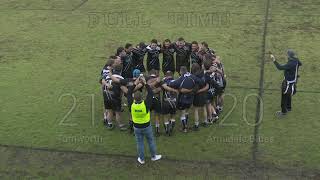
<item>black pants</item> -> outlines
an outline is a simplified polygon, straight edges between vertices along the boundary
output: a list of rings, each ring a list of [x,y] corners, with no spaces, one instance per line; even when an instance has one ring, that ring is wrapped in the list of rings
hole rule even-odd
[[[288,113],[286,112],[291,111],[292,107],[291,105],[292,97],[296,92],[296,83],[287,83],[287,82],[285,79],[282,83],[281,98],[281,109],[282,113]]]

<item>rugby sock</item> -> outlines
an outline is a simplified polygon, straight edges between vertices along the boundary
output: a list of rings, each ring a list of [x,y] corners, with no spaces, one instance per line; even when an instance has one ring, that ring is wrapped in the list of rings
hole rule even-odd
[[[172,119],[170,120],[171,128],[170,130],[172,131],[174,129],[175,125],[175,119]]]
[[[108,127],[112,127],[113,125],[111,121],[107,120],[108,121],[107,124]]]
[[[199,126],[199,122],[197,122],[199,121],[195,122],[195,126]]]
[[[187,128],[188,120],[188,115],[186,115],[185,120],[185,124]]]
[[[186,129],[186,123],[187,125],[186,118],[184,115],[182,118],[181,116],[181,120],[183,127],[183,129]]]
[[[159,133],[159,129],[160,125],[157,121],[155,125],[156,127],[156,133]]]
[[[164,126],[166,134],[170,133],[169,132],[169,122],[167,120],[164,124]]]

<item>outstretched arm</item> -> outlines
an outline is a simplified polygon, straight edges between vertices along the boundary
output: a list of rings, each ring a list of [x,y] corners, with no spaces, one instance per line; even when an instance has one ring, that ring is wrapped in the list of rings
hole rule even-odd
[[[274,55],[272,54],[270,54],[270,56],[273,62],[278,70],[287,70],[291,68],[292,67],[292,63],[288,62],[287,64],[282,65],[277,62]]]

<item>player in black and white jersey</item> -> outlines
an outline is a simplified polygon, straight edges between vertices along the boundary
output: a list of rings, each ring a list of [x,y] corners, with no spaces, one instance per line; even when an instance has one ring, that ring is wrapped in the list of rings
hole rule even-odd
[[[146,79],[147,82],[150,86],[153,91],[153,97],[152,101],[151,110],[153,113],[155,121],[155,130],[156,136],[159,136],[160,134],[160,117],[162,112],[161,109],[161,97],[160,93],[162,89],[161,88],[160,79],[159,75],[156,70],[153,69],[149,71],[149,75]]]
[[[161,51],[160,45],[159,45],[157,40],[156,39],[152,39],[151,42],[151,44],[147,46],[147,71],[151,71],[152,69],[157,71],[157,73],[159,72],[160,68],[160,63],[159,59],[160,49]]]
[[[109,110],[111,108],[108,103],[108,86],[110,89],[111,83],[110,78],[109,73],[110,75],[110,70],[113,64],[114,64],[114,59],[117,57],[115,56],[111,56],[105,65],[101,72],[101,76],[100,80],[103,96],[104,103],[104,107],[105,111],[103,115],[104,115],[104,121],[103,121],[105,125],[107,125],[107,121]]]
[[[212,123],[217,121],[219,117],[218,116],[216,110],[214,99],[216,98],[217,84],[215,76],[215,72],[216,70],[212,65],[212,61],[209,57],[209,59],[205,59],[203,63],[205,78],[206,83],[209,85],[209,88],[207,92],[206,106],[207,112],[207,121],[204,122],[203,125],[206,126],[209,124],[213,124]]]
[[[170,40],[169,39],[165,39],[167,40],[164,40],[163,45],[161,49],[161,51],[163,55],[162,68],[163,74],[166,74],[167,71],[169,71],[173,73],[174,75],[175,69],[174,53],[175,51],[174,46],[172,45]]]
[[[175,51],[176,55],[176,71],[179,72],[181,66],[185,66],[189,72],[190,70],[190,62],[191,44],[186,42],[185,42],[184,38],[180,37],[174,44]]]
[[[164,126],[166,135],[172,135],[175,125],[175,116],[177,107],[176,103],[177,95],[179,92],[179,91],[175,89],[168,86],[169,83],[173,81],[174,81],[174,76],[173,72],[169,71],[167,71],[161,83],[161,86],[163,90],[162,101],[162,113],[164,121]]]
[[[217,89],[216,93],[217,97],[216,102],[216,109],[218,114],[222,112],[223,111],[224,97],[223,95],[227,84],[225,70],[224,72],[224,67],[222,61],[221,63],[221,59],[218,55],[217,57],[213,59],[213,65],[216,69],[216,73],[215,75],[217,83]]]
[[[113,129],[113,127],[114,127],[112,122],[113,118],[113,114],[115,114],[116,118],[116,120],[120,129],[121,130],[125,130],[127,129],[125,125],[121,121],[121,108],[122,95],[128,91],[126,87],[120,84],[113,81],[112,82],[112,78],[121,79],[119,80],[124,79],[121,75],[122,69],[122,65],[116,65],[110,70],[109,74],[111,86],[108,86],[106,94],[107,94],[108,102],[108,107],[110,108],[108,112],[107,123],[106,127],[109,129]]]
[[[122,61],[123,65],[122,76],[125,78],[132,78],[132,72],[134,67],[133,60],[133,54],[132,52],[133,48],[132,44],[128,43],[125,46],[125,56],[123,58],[123,63]]]
[[[190,44],[192,44],[191,51],[191,56],[190,54],[191,62],[192,64],[196,63],[199,64],[200,67],[202,67],[202,59],[200,55],[199,54],[199,46],[197,41],[194,41]]]
[[[132,49],[133,56],[132,57],[134,69],[139,69],[141,73],[142,72],[145,72],[144,61],[144,57],[147,51],[146,47],[147,47],[144,42],[140,42],[136,47]]]

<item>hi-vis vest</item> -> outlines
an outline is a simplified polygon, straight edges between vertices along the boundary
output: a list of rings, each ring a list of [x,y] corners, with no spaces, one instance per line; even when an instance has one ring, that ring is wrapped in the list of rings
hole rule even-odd
[[[139,104],[133,103],[131,106],[131,113],[133,122],[137,124],[141,124],[148,123],[150,120],[150,111],[147,112],[146,106],[144,100],[143,102]]]

